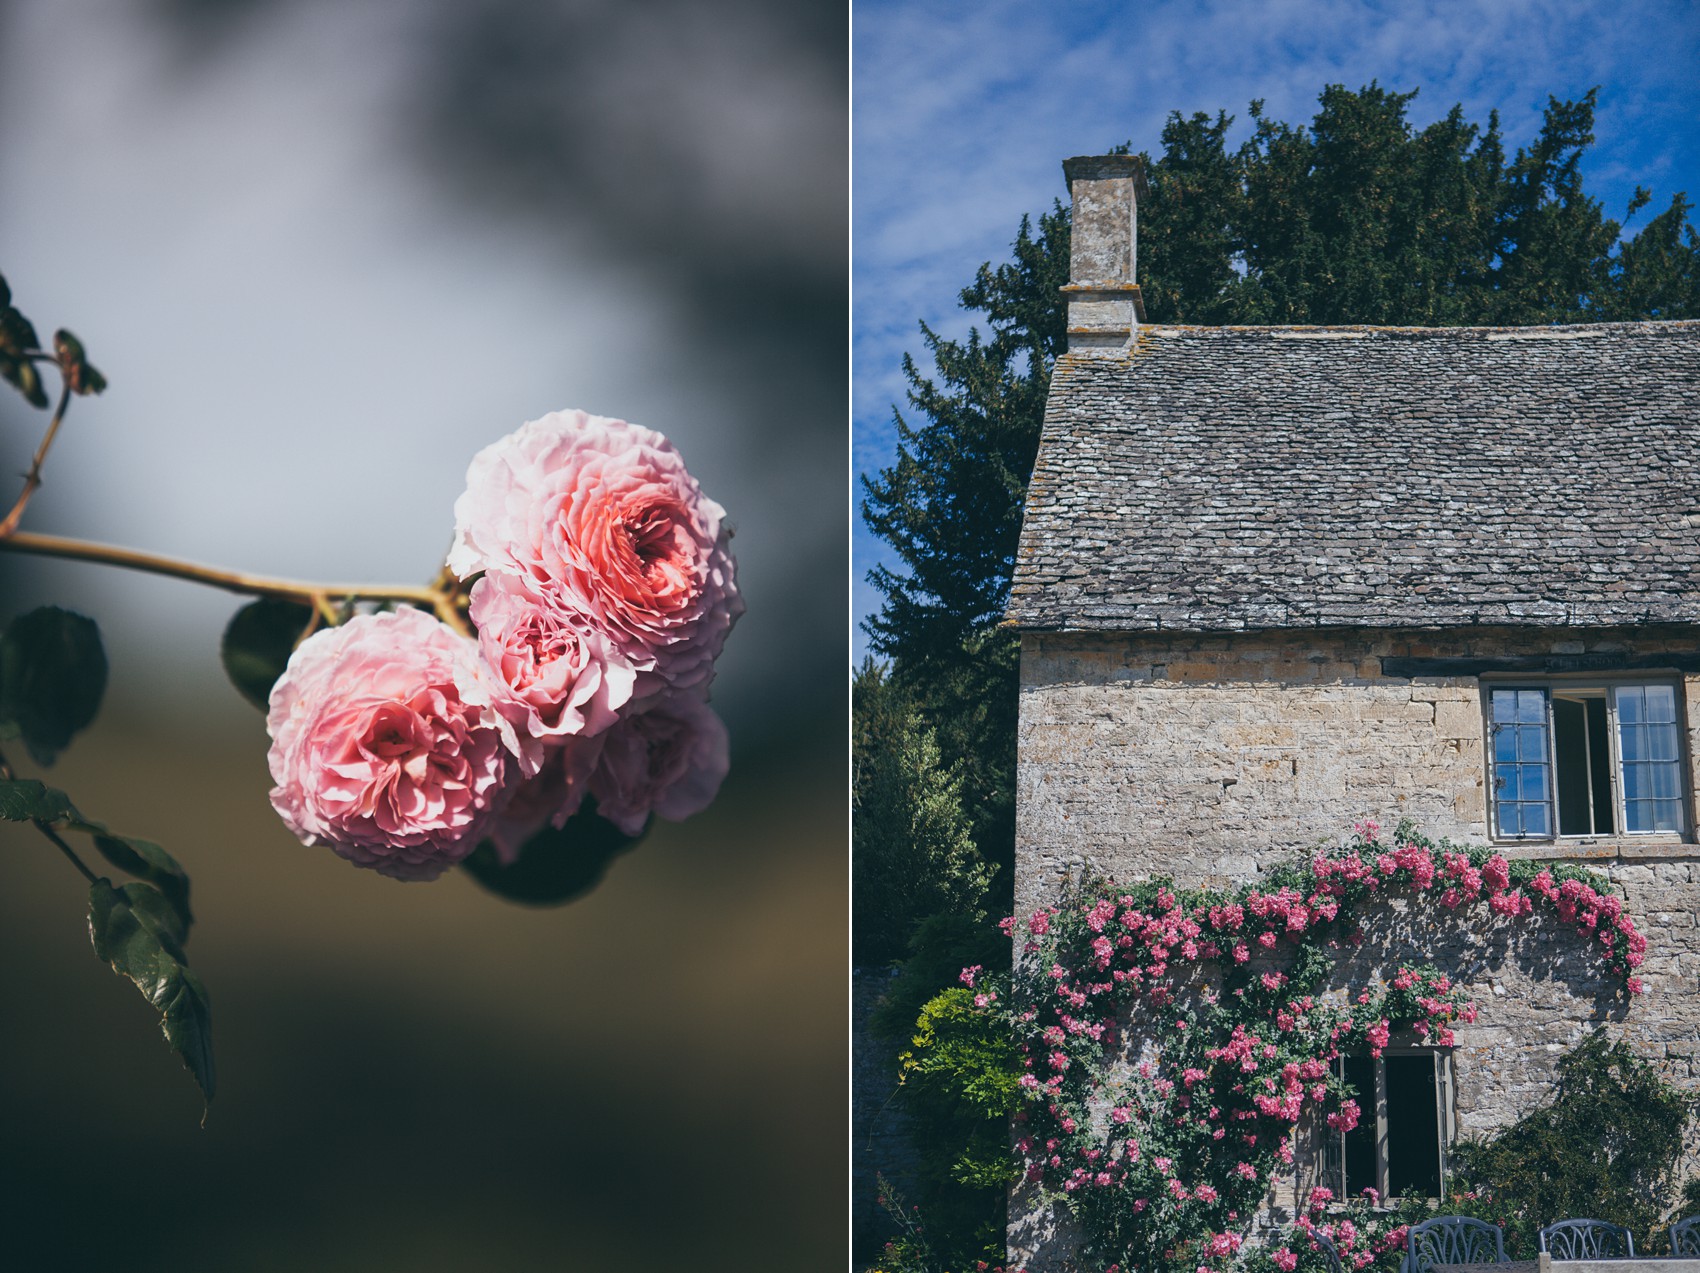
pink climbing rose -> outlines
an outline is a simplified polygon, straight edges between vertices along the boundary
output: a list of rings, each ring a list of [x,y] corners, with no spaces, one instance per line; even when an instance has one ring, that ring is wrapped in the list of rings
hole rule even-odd
[[[476,627],[483,660],[506,690],[528,774],[541,767],[544,745],[570,736],[601,733],[615,722],[618,710],[631,699],[636,674],[629,662],[576,612],[561,606],[527,575],[486,574],[474,585],[470,597],[470,618]]]
[[[641,834],[651,813],[666,820],[682,821],[711,804],[729,768],[729,741],[724,725],[708,705],[690,695],[660,700],[641,713],[622,718],[603,734],[573,736],[545,749],[541,771],[522,783],[487,833],[502,864],[514,863],[527,840],[548,825],[560,828],[581,809],[588,794],[596,799],[596,811],[630,837]]]
[[[729,767],[729,739],[724,725],[707,704],[687,694],[664,699],[639,714],[627,716],[605,733],[584,745],[601,744],[597,762],[588,779],[587,790],[596,799],[597,812],[629,835],[640,834],[650,813],[671,821],[680,821],[706,808],[715,797]]]
[[[496,691],[479,665],[477,646],[419,609],[357,616],[344,625],[315,633],[297,648],[271,693],[267,724],[272,740],[268,761],[274,782],[271,803],[292,831],[308,845],[325,844],[355,864],[404,880],[431,880],[472,852],[485,828],[506,801],[517,752],[515,733],[497,705]]]
[[[526,843],[546,826],[562,827],[582,807],[590,774],[600,757],[601,737],[579,735],[544,749],[540,770],[518,785],[511,799],[498,814],[486,833],[500,863],[509,866],[518,860]]]
[[[637,671],[636,698],[707,684],[728,632],[744,607],[738,592],[723,508],[705,496],[671,443],[660,434],[620,420],[564,410],[531,422],[476,454],[469,469],[467,489],[455,503],[456,538],[447,563],[463,579],[480,572],[526,574],[552,599],[585,617]]]

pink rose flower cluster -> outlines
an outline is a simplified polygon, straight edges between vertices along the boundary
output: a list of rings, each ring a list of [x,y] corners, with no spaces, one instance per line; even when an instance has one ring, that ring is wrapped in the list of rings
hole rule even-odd
[[[1353,947],[1363,940],[1359,917],[1375,899],[1403,896],[1430,902],[1432,919],[1450,926],[1470,904],[1511,923],[1542,913],[1576,930],[1633,995],[1643,988],[1631,972],[1644,960],[1646,944],[1621,899],[1570,868],[1536,868],[1488,849],[1431,843],[1402,831],[1388,847],[1367,823],[1356,842],[1319,854],[1268,882],[1180,893],[1160,883],[1125,891],[1100,880],[1001,926],[1020,953],[1008,981],[976,966],[963,974],[1015,1033],[1021,1064],[1015,1146],[1023,1178],[1069,1196],[1098,1256],[1132,1267],[1196,1260],[1207,1273],[1227,1273],[1235,1244],[1277,1172],[1293,1167],[1292,1132],[1305,1121],[1342,1133],[1357,1128],[1365,1112],[1336,1067],[1340,1056],[1383,1053],[1399,1029],[1440,1047],[1455,1046],[1454,1025],[1476,1021],[1477,1009],[1454,978],[1428,965],[1397,965],[1388,981],[1347,995],[1310,993],[1282,952],[1306,945],[1315,954]],[[1350,1220],[1328,1230],[1355,1271],[1382,1250]],[[1289,1249],[1279,1268],[1297,1264]]]
[[[728,737],[707,699],[715,661],[743,607],[722,508],[705,495],[663,435],[619,420],[569,410],[534,421],[477,454],[455,508],[456,532],[447,565],[461,580],[474,579],[469,598],[474,640],[418,609],[363,615],[302,641],[272,692],[268,721],[273,806],[304,843],[325,844],[354,863],[400,879],[434,879],[488,838],[505,864],[545,825],[562,826],[591,797],[598,813],[628,835],[640,834],[651,815],[680,821],[711,803],[728,769]]]

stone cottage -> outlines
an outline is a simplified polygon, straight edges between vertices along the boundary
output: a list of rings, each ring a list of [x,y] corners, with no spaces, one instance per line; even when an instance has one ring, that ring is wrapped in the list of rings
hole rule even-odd
[[[1064,163],[1074,209],[1067,352],[1056,362],[1006,619],[1021,633],[1016,908],[1022,914],[1053,899],[1067,878],[1088,870],[1125,881],[1162,873],[1186,884],[1242,880],[1368,818],[1390,826],[1409,816],[1426,835],[1500,845],[1508,856],[1585,860],[1620,885],[1650,941],[1644,996],[1628,1009],[1604,1010],[1588,973],[1473,948],[1467,934],[1434,954],[1468,982],[1481,1014],[1450,1049],[1393,1050],[1358,1082],[1377,1096],[1367,1147],[1343,1148],[1322,1135],[1297,1167],[1300,1181],[1420,1192],[1444,1171],[1448,1144],[1499,1127],[1550,1095],[1553,1063],[1600,1018],[1680,1080],[1700,1082],[1700,841],[1700,322],[1660,322],[1528,328],[1204,327],[1146,325],[1135,278],[1137,159],[1089,156]],[[1042,1229],[1017,1196],[1011,1262],[1049,1268]]]

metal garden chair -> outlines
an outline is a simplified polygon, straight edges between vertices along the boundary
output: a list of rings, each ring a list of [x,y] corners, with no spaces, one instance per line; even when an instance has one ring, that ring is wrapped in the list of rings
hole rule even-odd
[[[1632,1235],[1627,1228],[1610,1222],[1588,1219],[1571,1219],[1557,1222],[1541,1229],[1538,1234],[1539,1251],[1549,1253],[1555,1260],[1587,1260],[1621,1258],[1635,1259]]]
[[[1442,1216],[1410,1227],[1407,1242],[1407,1254],[1401,1266],[1402,1273],[1428,1273],[1432,1265],[1443,1264],[1506,1263],[1502,1231],[1499,1227],[1474,1218],[1461,1216]]]
[[[1672,1225],[1669,1230],[1672,1252],[1674,1258],[1700,1258],[1700,1215],[1685,1218]]]

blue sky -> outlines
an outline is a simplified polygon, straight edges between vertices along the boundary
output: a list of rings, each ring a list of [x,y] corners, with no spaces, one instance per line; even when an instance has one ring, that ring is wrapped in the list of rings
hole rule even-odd
[[[1681,189],[1700,199],[1700,3],[1596,3],[1589,0],[1413,0],[1401,4],[1324,0],[1038,4],[855,0],[853,7],[853,466],[860,475],[893,460],[892,406],[903,401],[902,353],[921,353],[918,319],[952,336],[966,333],[970,320],[955,299],[981,261],[1004,259],[1022,214],[1036,214],[1064,195],[1059,161],[1123,142],[1154,153],[1167,114],[1225,110],[1237,118],[1230,145],[1249,133],[1248,102],[1261,97],[1273,118],[1307,124],[1326,83],[1420,90],[1409,117],[1420,128],[1460,102],[1475,123],[1497,108],[1509,152],[1535,138],[1548,95],[1571,99],[1600,86],[1595,145],[1583,160],[1587,189],[1618,219],[1636,183],[1652,189],[1655,202],[1629,225],[1635,229]],[[857,620],[878,609],[879,596],[863,579],[873,562],[889,559],[855,514],[852,607]],[[859,662],[867,640],[858,629],[852,650]]]

